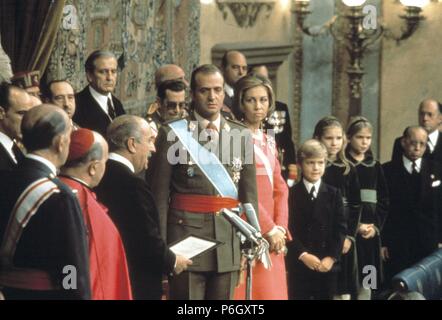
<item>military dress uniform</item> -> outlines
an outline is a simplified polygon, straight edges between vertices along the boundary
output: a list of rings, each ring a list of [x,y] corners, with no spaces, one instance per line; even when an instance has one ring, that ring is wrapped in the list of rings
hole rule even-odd
[[[239,123],[220,116],[220,132],[216,142],[219,152],[218,159],[227,159],[222,164],[234,183],[238,191],[238,200],[220,196],[217,190],[176,137],[170,139],[172,129],[171,125],[178,120],[172,121],[160,128],[156,144],[156,152],[153,156],[147,177],[153,191],[159,213],[162,236],[166,239],[168,244],[181,240],[190,234],[218,240],[222,244],[215,249],[194,258],[193,265],[189,266],[188,271],[170,279],[170,295],[172,299],[231,299],[240,266],[240,242],[236,230],[219,212],[223,208],[231,208],[238,205],[238,201],[244,203],[251,203],[258,213],[256,181],[256,171],[254,161],[253,141],[250,133],[246,127]],[[204,146],[208,142],[203,140],[201,132],[207,128],[202,128],[202,123],[196,120],[195,114],[191,113],[185,120],[187,121],[187,131],[197,138],[199,144]],[[227,144],[225,133],[242,133],[240,153],[234,153],[234,143]],[[201,281],[206,283],[201,286]]]
[[[147,114],[146,119],[148,123],[152,130],[154,130],[157,134],[162,124],[165,122],[157,111],[154,112],[149,114],[149,113]]]
[[[286,181],[289,177],[289,173],[288,166],[291,164],[296,164],[296,153],[295,146],[292,140],[292,133],[288,109],[287,105],[281,102],[276,101],[275,106],[275,110],[267,119],[264,123],[265,130],[273,130],[276,143],[278,151],[278,159],[281,164],[281,173]]]

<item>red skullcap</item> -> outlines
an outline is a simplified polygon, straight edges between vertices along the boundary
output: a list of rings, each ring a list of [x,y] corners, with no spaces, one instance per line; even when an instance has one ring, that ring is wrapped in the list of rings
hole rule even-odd
[[[88,153],[94,143],[94,135],[92,130],[81,128],[72,132],[68,158],[67,161],[73,161],[79,159]]]

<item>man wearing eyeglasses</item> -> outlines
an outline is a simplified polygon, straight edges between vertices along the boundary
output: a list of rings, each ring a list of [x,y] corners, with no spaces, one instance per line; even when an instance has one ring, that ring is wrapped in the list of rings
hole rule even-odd
[[[177,80],[169,80],[171,81],[166,81],[160,84],[157,90],[157,103],[159,107],[157,110],[152,113],[147,115],[147,120],[152,129],[157,133],[159,129],[165,122],[182,118],[184,116],[184,112],[187,106],[186,97],[186,85],[183,81]]]

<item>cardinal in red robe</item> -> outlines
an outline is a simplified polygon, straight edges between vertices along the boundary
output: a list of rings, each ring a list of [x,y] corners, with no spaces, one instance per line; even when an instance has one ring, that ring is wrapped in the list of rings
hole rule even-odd
[[[103,176],[108,155],[108,147],[106,142],[100,134],[87,129],[80,129],[72,133],[69,153],[67,161],[61,172],[60,179],[74,190],[80,204],[88,232],[90,267],[91,287],[93,300],[132,300],[132,294],[125,252],[119,232],[107,212],[107,208],[98,202],[95,194],[91,189],[97,185]]]

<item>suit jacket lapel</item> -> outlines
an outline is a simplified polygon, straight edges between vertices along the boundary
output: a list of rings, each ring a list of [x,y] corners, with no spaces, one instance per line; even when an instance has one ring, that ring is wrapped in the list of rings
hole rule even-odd
[[[433,154],[437,154],[442,153],[442,132],[439,132],[438,140],[437,140],[434,150],[433,149]]]
[[[430,194],[431,193],[429,189],[431,186],[432,181],[431,180],[431,168],[427,159],[422,158],[420,176],[421,177],[420,182],[420,195],[419,204],[421,207],[425,204],[423,203],[426,198],[426,196]]]
[[[14,160],[13,159],[10,154],[3,145],[3,144],[0,143],[0,153],[4,153],[7,157],[7,160],[8,158],[10,164],[13,166],[17,165],[16,164]],[[17,160],[18,162],[18,159]]]
[[[95,107],[91,110],[88,110],[88,112],[91,112],[90,117],[93,118],[95,117],[104,119],[103,120],[103,121],[106,120],[109,125],[111,121],[111,120],[108,114],[104,112],[104,111],[92,95],[88,86],[85,90],[86,90],[86,95],[87,93],[89,100],[93,102],[94,106]],[[95,115],[91,114],[94,113],[95,113]]]

